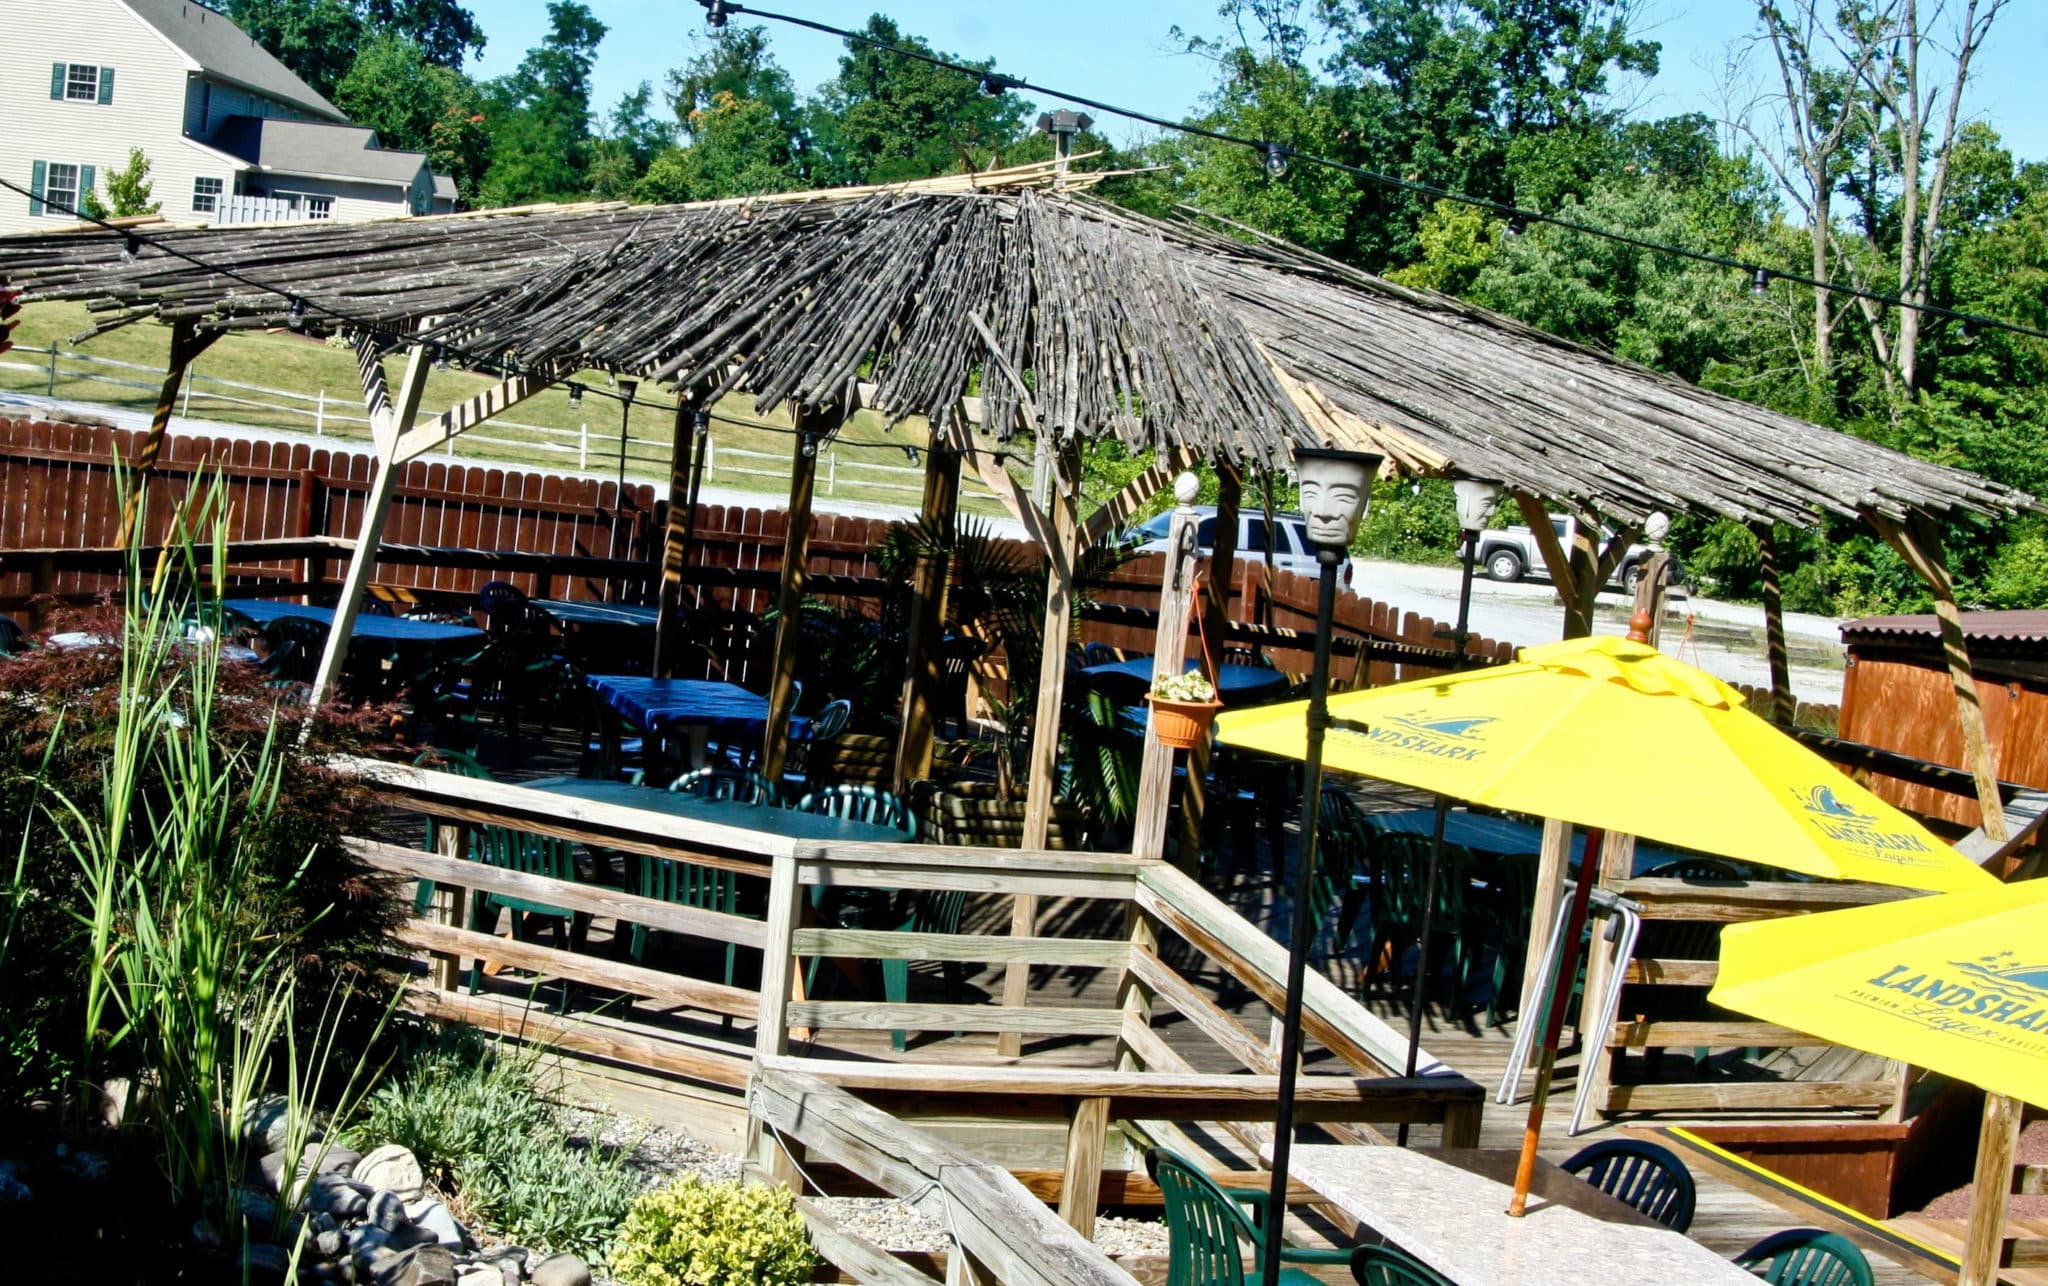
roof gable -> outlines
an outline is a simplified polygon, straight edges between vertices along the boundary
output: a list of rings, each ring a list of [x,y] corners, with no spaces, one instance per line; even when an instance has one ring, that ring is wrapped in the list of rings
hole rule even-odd
[[[225,120],[213,138],[212,145],[270,173],[316,175],[409,186],[417,177],[428,159],[424,153],[380,148],[368,127],[233,115]]]
[[[314,115],[343,122],[345,115],[251,38],[223,14],[193,0],[117,0],[133,15],[210,74],[295,106]]]

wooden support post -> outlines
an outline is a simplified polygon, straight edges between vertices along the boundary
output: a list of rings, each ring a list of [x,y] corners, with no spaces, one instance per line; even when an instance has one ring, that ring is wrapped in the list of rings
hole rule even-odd
[[[1198,515],[1191,505],[1199,487],[1192,474],[1188,474],[1170,523],[1154,645],[1154,671],[1178,672],[1184,662],[1195,555]],[[1133,856],[1152,859],[1163,858],[1173,783],[1174,751],[1161,742],[1148,721],[1139,775],[1132,835]]]
[[[1515,500],[1532,534],[1556,590],[1565,605],[1565,617],[1562,638],[1584,637],[1591,633],[1590,617],[1582,619],[1578,609],[1581,595],[1578,586],[1578,564],[1573,551],[1565,548],[1552,527],[1549,512],[1540,498],[1525,491],[1515,490],[1510,493]]]
[[[151,425],[136,457],[133,476],[129,479],[130,491],[125,501],[116,543],[124,548],[128,544],[139,517],[144,485],[153,475],[168,433],[168,427],[189,367],[221,334],[217,331],[199,333],[192,321],[180,321],[173,324],[167,373],[152,415]]]
[[[459,885],[439,885],[434,892],[438,922],[456,929],[467,929],[468,889]],[[437,826],[436,850],[440,855],[458,861],[467,860],[469,847],[469,828],[461,822],[444,821]],[[459,957],[436,957],[434,968],[436,986],[442,991],[453,992],[461,986],[461,963]]]
[[[1109,1118],[1110,1100],[1106,1097],[1086,1097],[1075,1102],[1069,1119],[1063,1180],[1058,1210],[1060,1218],[1084,1238],[1093,1238]]]
[[[54,559],[45,557],[38,559],[31,574],[29,614],[31,631],[39,631],[46,626],[51,615],[52,601],[56,585],[56,568]]]
[[[1209,646],[1219,663],[1227,636],[1229,595],[1235,572],[1243,473],[1233,465],[1222,463],[1217,464],[1218,497],[1211,557],[1206,571],[1204,595],[1193,607],[1199,612]],[[1206,789],[1212,742],[1203,738],[1187,755],[1186,783],[1183,794],[1177,851],[1179,866],[1190,870],[1198,868],[1207,808]]]
[[[653,670],[657,678],[674,678],[681,642],[682,582],[693,538],[696,513],[696,484],[700,469],[704,443],[708,437],[708,423],[696,391],[686,391],[678,395],[671,458],[671,472],[659,589]]]
[[[1127,959],[1118,981],[1117,1005],[1125,1013],[1126,1031],[1134,1023],[1148,1028],[1150,1023],[1153,995]],[[1141,952],[1156,956],[1159,946],[1159,925],[1157,920],[1133,901],[1126,906],[1126,937],[1132,957]],[[1136,1071],[1144,1061],[1124,1037],[1120,1036],[1117,1047],[1116,1065],[1120,1071]]]
[[[1077,447],[1065,443],[1055,458],[1051,500],[1049,562],[1038,688],[1029,759],[1026,809],[1021,846],[1029,851],[1047,847],[1056,784],[1058,751],[1075,577],[1080,471]],[[1005,966],[1003,1005],[1020,1009],[1028,1000],[1030,965],[1016,962]],[[1013,898],[1012,937],[1034,936],[1039,901],[1035,895],[1018,894]],[[1022,1034],[1005,1031],[998,1036],[998,1054],[1011,1058],[1021,1054]]]
[[[920,513],[921,540],[942,540],[942,547],[921,549],[912,575],[906,669],[894,778],[895,790],[902,795],[911,782],[931,775],[934,752],[936,703],[945,683],[944,637],[962,462],[960,452],[939,441],[937,433],[926,454],[923,501]]]
[[[1794,715],[1795,701],[1791,686],[1783,611],[1781,575],[1774,526],[1768,522],[1755,524],[1754,531],[1759,543],[1762,575],[1761,593],[1765,624],[1767,660],[1769,669],[1771,701],[1767,717],[1780,724],[1790,724]]]
[[[792,952],[793,935],[801,915],[806,894],[798,878],[796,854],[771,857],[756,1033],[756,1067],[788,1052],[790,1035],[786,1021],[792,990],[802,979]],[[744,1157],[755,1178],[801,1191],[796,1157],[787,1149],[802,1145],[780,1141],[765,1129],[761,1113],[750,1112]]]
[[[308,700],[308,712],[316,711],[335,688],[369,580],[393,496],[400,467],[395,458],[398,440],[416,418],[430,369],[429,350],[423,345],[414,346],[409,353],[397,403],[390,402],[374,337],[358,336],[358,355],[366,406],[369,410],[378,463],[323,655]]]
[[[1990,744],[1951,575],[1946,564],[1940,527],[1932,518],[1915,510],[1903,524],[1869,510],[1865,515],[1883,537],[1925,581],[1933,592],[1945,657],[1952,678],[1964,748],[1965,768],[1973,774],[1984,833],[1996,842],[2005,840],[2009,833],[1993,750]]]
[[[798,408],[794,417],[796,427],[783,562],[777,604],[778,611],[767,721],[764,729],[763,770],[770,781],[779,781],[787,762],[789,722],[794,710],[796,673],[802,609],[808,575],[808,555],[818,450],[844,416],[844,407],[835,407],[819,416]]]
[[[2025,1106],[2020,1100],[1987,1092],[1980,1133],[1974,1178],[1974,1196],[1957,1286],[1998,1286],[2005,1243],[2005,1226],[2013,1180],[2014,1160]]]

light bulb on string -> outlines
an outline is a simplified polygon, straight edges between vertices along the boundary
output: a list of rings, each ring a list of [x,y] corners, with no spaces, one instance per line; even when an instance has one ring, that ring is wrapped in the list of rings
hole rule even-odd
[[[1264,169],[1270,179],[1279,179],[1285,175],[1289,166],[1287,149],[1277,143],[1269,141],[1264,144]]]

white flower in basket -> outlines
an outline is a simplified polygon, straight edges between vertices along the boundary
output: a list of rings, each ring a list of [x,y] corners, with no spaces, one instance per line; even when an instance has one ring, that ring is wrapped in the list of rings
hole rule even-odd
[[[1195,704],[1211,703],[1217,700],[1216,688],[1198,669],[1157,678],[1152,686],[1152,696],[1157,700]]]

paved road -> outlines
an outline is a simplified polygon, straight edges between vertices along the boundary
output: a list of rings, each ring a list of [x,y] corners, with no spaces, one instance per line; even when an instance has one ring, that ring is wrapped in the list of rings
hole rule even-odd
[[[1763,614],[1759,607],[1698,598],[1674,598],[1662,629],[1663,649],[1728,681],[1768,686],[1769,676],[1763,641]],[[1558,638],[1564,609],[1553,587],[1543,579],[1501,584],[1483,578],[1475,579],[1470,627],[1481,635],[1525,646]],[[1355,591],[1448,624],[1456,619],[1459,573],[1457,568],[1370,561],[1357,564],[1354,580]],[[1836,619],[1788,612],[1786,622],[1794,691],[1802,700],[1829,703],[1841,700],[1842,656]],[[1598,601],[1596,633],[1624,635],[1632,602],[1618,592],[1602,592]]]

